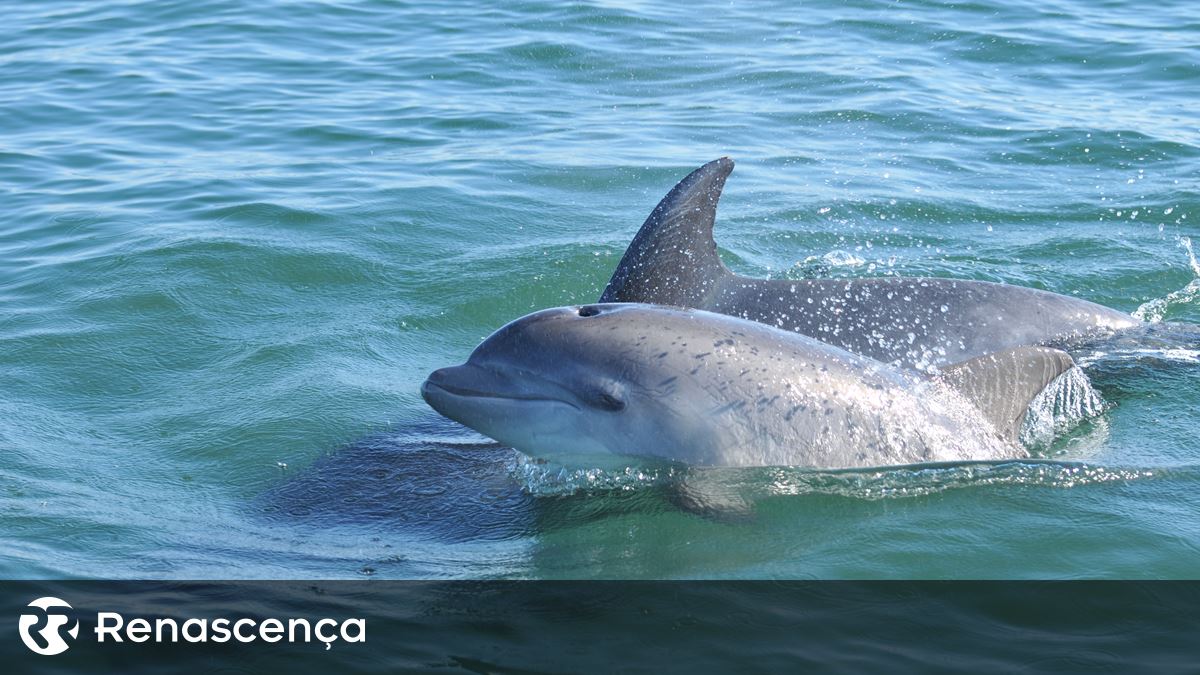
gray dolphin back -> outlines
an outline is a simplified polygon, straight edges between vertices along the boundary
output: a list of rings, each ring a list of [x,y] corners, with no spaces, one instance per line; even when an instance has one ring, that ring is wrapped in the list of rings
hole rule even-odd
[[[726,157],[704,165],[679,182],[654,209],[633,240],[601,297],[601,302],[645,303],[702,309],[743,318],[813,337],[848,351],[889,363],[923,371],[1019,346],[1057,344],[1135,325],[1139,322],[1124,313],[1083,300],[1036,289],[972,280],[907,277],[784,280],[756,279],[733,274],[721,261],[713,235],[717,204],[734,163]]]
[[[1016,443],[1030,403],[1052,382],[1075,365],[1069,354],[1059,350],[1041,347],[1019,347],[1013,349],[989,354],[947,367],[942,371],[941,380],[956,390],[976,407],[1003,438]]]
[[[717,204],[726,180],[735,165],[730,158],[721,158],[708,163],[694,171],[677,184],[658,204],[644,223],[628,248],[601,297],[599,302],[647,302],[684,307],[706,307],[720,279],[731,274],[720,260],[713,234]]]

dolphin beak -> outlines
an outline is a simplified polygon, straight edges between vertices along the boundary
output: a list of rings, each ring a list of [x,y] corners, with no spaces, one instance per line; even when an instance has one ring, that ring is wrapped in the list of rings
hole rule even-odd
[[[467,363],[462,365],[438,369],[429,375],[421,389],[422,396],[431,406],[440,411],[437,404],[449,397],[460,399],[508,399],[531,398],[520,392],[520,384],[494,370]]]
[[[464,408],[495,404],[502,402],[551,401],[575,406],[564,394],[547,387],[545,383],[530,377],[515,378],[492,369],[479,366],[468,362],[462,365],[438,369],[429,375],[421,387],[422,398],[434,409],[445,416],[461,421]]]
[[[422,386],[422,392],[431,387],[436,387],[440,384],[453,379],[453,372],[462,368],[461,366],[442,368],[434,371],[428,376]]]
[[[456,421],[466,424],[468,419],[465,415],[471,406],[469,402],[474,399],[468,394],[464,399],[464,393],[472,391],[462,385],[470,380],[464,370],[469,366],[463,365],[439,369],[430,374],[421,386],[421,394],[426,403],[437,412]]]
[[[449,395],[474,391],[474,387],[465,386],[472,380],[465,371],[469,368],[476,371],[480,370],[466,365],[462,365],[438,369],[431,373],[423,383],[421,387],[422,398],[432,407],[440,412],[438,403],[443,400]]]

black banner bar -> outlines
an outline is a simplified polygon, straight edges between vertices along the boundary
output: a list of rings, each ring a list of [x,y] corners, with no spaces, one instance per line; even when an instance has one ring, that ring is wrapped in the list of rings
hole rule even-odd
[[[772,582],[768,581],[592,582],[409,582],[373,581],[172,582],[30,581],[0,583],[1,657],[18,672],[276,672],[299,673],[368,672],[504,673],[895,672],[1200,672],[1200,582]]]

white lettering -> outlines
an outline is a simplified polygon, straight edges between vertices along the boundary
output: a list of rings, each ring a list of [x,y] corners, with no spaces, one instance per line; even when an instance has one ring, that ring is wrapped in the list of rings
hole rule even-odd
[[[151,627],[148,621],[142,618],[136,618],[128,622],[126,629],[126,636],[133,642],[141,643],[146,641],[150,638]]]
[[[213,634],[212,641],[220,643],[228,642],[231,637],[231,632],[228,627],[230,621],[225,618],[218,618],[213,621],[211,626]]]
[[[304,640],[306,643],[311,641],[311,626],[306,619],[289,619],[289,642],[296,642],[295,631],[296,627],[299,626],[303,628]]]
[[[264,641],[273,643],[279,641],[282,637],[284,629],[282,623],[276,619],[270,618],[263,621],[259,629],[259,634]]]
[[[207,620],[191,618],[185,621],[182,626],[181,630],[184,640],[190,642],[207,642]],[[195,634],[189,633],[189,626],[198,628],[199,632]]]
[[[241,628],[246,625],[253,626],[255,622],[251,619],[241,619],[235,622],[233,631],[237,640],[241,642],[250,642],[256,639],[255,634],[246,635],[242,633]]]
[[[97,615],[97,625],[95,629],[98,642],[105,642],[105,634],[111,637],[117,642],[124,642],[118,633],[124,622],[123,618],[120,614],[112,612],[99,612]],[[107,621],[115,621],[114,625],[107,625]]]
[[[326,618],[320,620],[315,624],[314,633],[319,641],[324,642],[328,651],[331,647],[331,642],[338,638],[336,635],[331,635],[327,636],[323,634],[322,627],[326,625],[331,626],[336,626],[337,622],[331,619]]]
[[[248,644],[260,638],[263,642],[278,643],[286,638],[288,642],[311,642],[314,636],[328,651],[338,639],[347,642],[366,643],[366,619],[350,618],[341,622],[330,618],[324,618],[312,623],[307,619],[293,618],[285,621],[277,618],[266,618],[260,622],[251,618],[242,618],[232,622],[227,618],[206,619],[188,618],[180,626],[175,619],[167,618],[154,619],[136,618],[127,621],[121,614],[114,612],[97,612],[95,631],[99,643],[107,641],[145,643],[152,639],[156,642],[178,642],[181,635],[184,642],[203,643],[210,641],[224,643],[234,640]]]
[[[352,618],[345,621],[342,625],[340,631],[342,639],[347,642],[366,642],[366,623],[364,619]],[[348,629],[352,626],[357,629],[357,634],[352,638],[348,633]]]
[[[156,642],[163,642],[163,637],[164,628],[170,629],[170,642],[178,642],[178,624],[172,619],[158,619],[156,622]]]

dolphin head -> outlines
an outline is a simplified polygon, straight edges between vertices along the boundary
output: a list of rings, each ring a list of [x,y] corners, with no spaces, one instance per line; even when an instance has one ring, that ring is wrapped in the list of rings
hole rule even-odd
[[[603,466],[617,455],[664,456],[664,443],[674,443],[688,429],[676,429],[678,394],[671,385],[674,372],[668,360],[654,357],[660,350],[657,327],[621,315],[638,313],[638,305],[601,304],[548,309],[531,314],[505,325],[479,345],[464,364],[434,371],[422,385],[422,396],[437,412],[528,454],[568,465]]]

